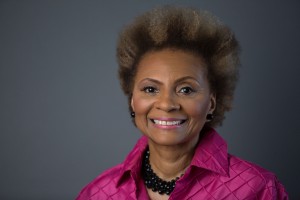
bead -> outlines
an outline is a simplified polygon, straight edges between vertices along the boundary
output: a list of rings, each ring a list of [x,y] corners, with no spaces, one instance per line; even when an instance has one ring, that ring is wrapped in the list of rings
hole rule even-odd
[[[152,169],[150,164],[149,159],[150,155],[149,150],[147,150],[144,156],[143,165],[143,173],[144,182],[147,188],[151,189],[153,192],[157,192],[162,195],[165,194],[170,195],[173,190],[174,190],[176,183],[176,181],[180,178],[178,177],[170,181],[166,181],[158,177]],[[184,176],[183,175],[182,173],[180,177]]]

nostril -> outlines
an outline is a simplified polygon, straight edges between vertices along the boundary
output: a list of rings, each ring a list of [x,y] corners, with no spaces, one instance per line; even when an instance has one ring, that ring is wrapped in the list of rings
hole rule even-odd
[[[156,105],[157,109],[163,110],[168,112],[171,111],[180,109],[180,104],[176,101],[176,97],[175,95],[171,93],[172,94],[161,93],[161,95],[157,100]]]
[[[158,103],[156,107],[161,110],[167,111],[170,112],[168,111],[178,110],[180,109],[180,105],[178,104],[172,103],[168,102],[170,103],[164,102],[165,103],[160,102],[162,103]]]

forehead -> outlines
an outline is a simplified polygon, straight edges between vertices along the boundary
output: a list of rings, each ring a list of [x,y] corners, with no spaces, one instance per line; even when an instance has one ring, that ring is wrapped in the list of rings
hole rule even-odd
[[[140,79],[144,77],[153,76],[164,78],[166,79],[171,76],[175,78],[179,78],[185,76],[191,76],[197,78],[201,77],[206,76],[206,64],[201,56],[197,56],[197,55],[190,52],[179,50],[165,49],[158,51],[152,51],[145,54],[141,59],[138,65],[137,64],[137,69],[136,80]]]

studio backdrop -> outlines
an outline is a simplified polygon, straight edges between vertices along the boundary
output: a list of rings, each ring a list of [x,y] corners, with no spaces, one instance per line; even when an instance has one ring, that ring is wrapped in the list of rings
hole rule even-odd
[[[217,129],[228,143],[230,153],[257,164],[275,173],[279,179],[285,186],[292,199],[300,199],[299,180],[300,151],[299,142],[299,92],[300,2],[291,0],[287,1],[274,0],[270,1],[198,0],[183,1],[165,0],[84,1],[53,0],[35,1],[0,0],[0,200],[31,200],[74,199],[84,186],[106,169],[122,162],[141,134],[132,124],[128,110],[127,101],[120,88],[117,75],[116,46],[118,34],[124,25],[130,23],[134,17],[156,6],[168,4],[187,6],[209,11],[218,17],[234,31],[242,49],[240,79],[236,92],[233,109],[226,117],[222,127]]]

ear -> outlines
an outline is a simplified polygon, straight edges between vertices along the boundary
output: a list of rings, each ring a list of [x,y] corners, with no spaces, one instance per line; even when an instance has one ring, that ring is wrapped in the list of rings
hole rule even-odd
[[[134,111],[134,107],[133,98],[131,98],[131,105],[132,111]]]
[[[212,114],[216,108],[216,94],[215,93],[211,93],[210,98],[210,104],[209,113]]]

